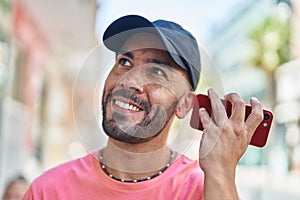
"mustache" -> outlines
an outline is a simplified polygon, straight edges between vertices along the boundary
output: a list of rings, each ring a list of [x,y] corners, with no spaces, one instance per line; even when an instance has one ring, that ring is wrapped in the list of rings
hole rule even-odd
[[[107,98],[110,100],[112,100],[114,96],[120,96],[133,102],[141,107],[146,113],[150,113],[151,109],[151,104],[147,101],[141,98],[137,92],[135,91],[130,91],[123,89],[119,89],[109,93]]]

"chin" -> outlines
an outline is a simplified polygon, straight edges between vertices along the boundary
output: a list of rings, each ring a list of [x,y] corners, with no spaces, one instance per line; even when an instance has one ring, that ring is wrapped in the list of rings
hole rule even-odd
[[[104,119],[102,124],[105,134],[111,138],[112,138],[118,141],[130,144],[140,144],[145,143],[160,135],[162,129],[158,131],[153,132],[153,131],[143,127],[137,125],[126,130],[123,130],[126,128],[121,128],[113,121],[115,120],[108,120]]]

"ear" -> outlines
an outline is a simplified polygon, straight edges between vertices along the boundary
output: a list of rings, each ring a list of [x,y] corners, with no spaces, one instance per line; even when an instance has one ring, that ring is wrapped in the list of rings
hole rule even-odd
[[[176,116],[180,119],[182,119],[186,116],[193,106],[193,101],[195,97],[195,95],[194,93],[190,91],[183,95],[176,107],[175,112]]]

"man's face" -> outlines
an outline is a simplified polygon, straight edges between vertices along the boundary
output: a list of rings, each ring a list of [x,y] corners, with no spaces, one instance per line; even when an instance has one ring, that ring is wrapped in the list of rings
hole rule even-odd
[[[172,60],[167,52],[163,50],[164,46],[157,36],[147,33],[141,33],[133,36],[127,40],[123,46],[121,53],[117,54],[116,62],[106,81],[104,91],[102,103],[103,109],[103,128],[107,135],[119,141],[129,143],[136,144],[146,142],[150,140],[162,132],[173,116],[179,100],[187,90],[189,91],[189,84],[187,80],[187,73],[176,65]]]

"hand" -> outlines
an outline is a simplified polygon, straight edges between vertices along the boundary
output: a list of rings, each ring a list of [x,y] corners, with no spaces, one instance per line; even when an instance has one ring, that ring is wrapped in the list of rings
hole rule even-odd
[[[200,119],[204,128],[199,151],[199,163],[205,174],[204,187],[204,199],[211,200],[227,199],[234,200],[238,200],[239,198],[235,182],[235,170],[239,160],[246,150],[257,127],[263,119],[263,111],[261,103],[256,98],[252,98],[250,101],[252,108],[251,112],[245,122],[245,103],[238,94],[232,93],[226,95],[225,100],[230,101],[232,105],[232,113],[230,117],[227,116],[226,111],[218,95],[214,90],[210,89],[208,95],[210,99],[212,108],[211,118],[204,108],[199,110]]]
[[[230,175],[230,174],[234,176],[237,163],[246,150],[257,127],[263,119],[263,111],[261,103],[255,98],[251,98],[250,103],[252,107],[251,112],[245,122],[245,103],[237,93],[231,93],[226,95],[224,100],[230,101],[232,105],[232,114],[228,119],[225,108],[216,92],[212,89],[210,89],[208,95],[211,101],[212,111],[211,118],[205,110],[200,108],[199,112],[201,121],[204,129],[199,152],[199,160],[201,168],[203,169],[205,173]]]

